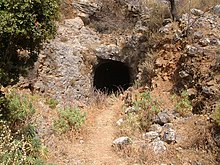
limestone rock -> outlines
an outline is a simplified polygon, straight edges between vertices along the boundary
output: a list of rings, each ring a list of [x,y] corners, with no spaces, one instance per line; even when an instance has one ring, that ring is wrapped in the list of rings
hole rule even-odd
[[[155,154],[158,154],[163,152],[167,150],[166,149],[165,143],[158,138],[159,139],[156,139],[152,142],[147,145],[151,148],[152,148]]]
[[[187,45],[186,48],[188,54],[191,55],[195,55],[198,51],[199,50],[195,47],[190,45]]]
[[[168,143],[170,143],[175,142],[176,138],[176,134],[175,130],[174,130],[171,128],[170,128],[166,131],[165,132],[163,138],[164,141]]]
[[[118,138],[113,141],[113,145],[120,146],[129,144],[131,141],[132,140],[128,137],[120,137]]]
[[[159,113],[158,113],[154,120],[154,123],[158,124],[163,125],[166,123],[169,123],[171,120],[171,116],[166,112],[161,112]]]
[[[218,15],[220,16],[220,5],[217,5],[213,7],[213,12]]]
[[[73,7],[77,9],[79,12],[83,13],[88,16],[94,15],[93,14],[101,9],[102,3],[99,2],[95,0],[76,0],[78,1],[73,1]]]
[[[101,45],[95,49],[95,50],[97,57],[104,59],[108,59],[117,60],[116,58],[119,53],[119,47],[114,44],[105,45],[103,44]]]
[[[158,133],[162,132],[162,127],[158,124],[152,124],[149,129],[149,131],[153,131]]]
[[[203,33],[200,31],[196,31],[196,33],[195,31],[193,35],[194,39],[199,39],[203,38]]]
[[[78,30],[82,28],[84,25],[84,24],[81,18],[79,17],[77,17],[73,19],[67,19],[64,21],[64,25],[74,29],[78,29]]]
[[[202,16],[203,13],[204,15],[204,12],[198,9],[193,8],[192,10],[191,8],[191,13],[196,16]]]
[[[125,121],[121,118],[122,119],[120,119],[115,123],[119,126],[121,126],[124,122]]]
[[[127,109],[126,107],[125,114],[134,113],[137,111],[134,107],[128,107]]]
[[[208,46],[210,43],[210,39],[208,38],[204,38],[200,40],[199,43],[203,46]]]
[[[156,132],[152,131],[148,132],[143,134],[143,138],[151,141],[154,139],[158,138],[159,136],[160,135]]]

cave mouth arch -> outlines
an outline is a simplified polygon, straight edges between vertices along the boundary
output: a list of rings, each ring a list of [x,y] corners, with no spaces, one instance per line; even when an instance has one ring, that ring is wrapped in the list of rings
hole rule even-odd
[[[95,66],[93,71],[94,73],[94,75],[93,86],[95,90],[98,90],[109,94],[119,92],[125,90],[129,87],[131,86],[131,75],[129,66],[124,63],[119,61],[109,60],[101,60],[98,65]]]

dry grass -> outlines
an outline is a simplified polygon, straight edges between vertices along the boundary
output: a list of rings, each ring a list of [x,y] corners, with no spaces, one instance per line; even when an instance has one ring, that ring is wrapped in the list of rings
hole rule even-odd
[[[204,11],[208,10],[210,8],[215,5],[219,4],[219,0],[180,0],[182,1],[178,1],[177,4],[177,10],[179,14],[187,13],[191,10],[189,9],[195,8],[200,9]]]

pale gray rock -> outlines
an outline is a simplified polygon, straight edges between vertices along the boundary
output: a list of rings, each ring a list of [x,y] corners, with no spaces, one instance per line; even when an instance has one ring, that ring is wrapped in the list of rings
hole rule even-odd
[[[120,119],[115,123],[119,126],[121,126],[124,122],[125,121],[121,118],[122,119]]]
[[[152,124],[149,129],[149,131],[153,131],[158,133],[162,132],[162,126],[161,126],[158,124]]]
[[[169,123],[171,120],[171,116],[166,112],[159,112],[156,117],[155,117],[153,122],[157,124],[164,125],[165,123]]]
[[[163,136],[163,140],[169,144],[170,143],[175,142],[176,138],[176,133],[174,129],[170,128],[168,130],[167,128],[167,131],[165,131]]]
[[[201,10],[197,9],[194,8],[190,10],[193,15],[197,16],[201,16],[205,13]]]
[[[118,54],[119,54],[120,50],[118,46],[114,44],[110,44],[108,45],[101,45],[95,49],[95,50],[97,57],[104,59],[107,59],[118,60],[116,59]]]
[[[74,0],[73,3],[73,7],[77,9],[78,11],[87,15],[87,16],[91,16],[92,15],[96,12],[100,10],[102,6],[102,3],[101,3],[96,0]]]
[[[210,39],[208,38],[202,38],[204,39],[200,39],[199,43],[203,46],[208,46],[210,43]]]
[[[180,70],[179,75],[181,78],[185,78],[189,76],[189,74],[185,71],[181,71]]]
[[[196,33],[195,31],[193,35],[194,39],[199,39],[203,38],[203,33],[201,31],[197,31]]]
[[[119,146],[126,145],[130,143],[131,143],[131,139],[128,137],[120,137],[118,138],[113,141],[113,145]]]
[[[171,123],[165,123],[162,128],[163,130],[166,129],[173,128],[173,124]]]
[[[191,55],[195,55],[198,51],[198,48],[195,47],[191,45],[188,45],[186,46],[187,54]]]
[[[151,141],[159,137],[159,134],[157,132],[151,131],[149,132],[144,133],[142,137],[147,140],[150,140]]]
[[[213,12],[218,15],[220,16],[220,5],[217,5],[213,7]]]
[[[125,114],[134,113],[138,110],[134,108],[136,107],[128,107],[127,109],[126,107]]]
[[[159,138],[157,139],[156,139],[152,142],[147,145],[151,148],[152,148],[155,154],[159,154],[165,151],[166,151],[166,149],[165,142],[160,140]]]
[[[64,21],[64,25],[74,29],[77,30],[75,29],[80,30],[84,25],[84,24],[81,18],[79,17],[77,17],[73,19],[65,19]]]

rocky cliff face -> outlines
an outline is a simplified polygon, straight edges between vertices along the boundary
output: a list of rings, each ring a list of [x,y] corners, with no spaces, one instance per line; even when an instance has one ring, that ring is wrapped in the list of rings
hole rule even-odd
[[[59,100],[65,101],[66,103],[75,100],[82,101],[86,101],[93,91],[93,84],[94,68],[103,60],[110,60],[122,62],[128,66],[130,70],[131,84],[135,81],[138,73],[138,67],[141,61],[146,55],[148,49],[145,43],[146,39],[146,28],[142,26],[139,17],[142,11],[139,3],[136,3],[124,1],[116,2],[102,1],[102,2],[90,0],[82,1],[83,0],[72,1],[73,18],[64,20],[63,22],[59,23],[58,29],[58,33],[55,39],[44,45],[44,49],[40,52],[39,59],[35,66],[35,70],[37,70],[37,78],[33,85],[35,91],[40,91]]]
[[[173,85],[173,91],[178,92],[184,89],[190,93],[195,114],[199,112],[203,109],[209,107],[219,96],[219,51],[220,39],[219,4],[207,12],[196,9],[192,9],[190,13],[182,15],[178,25],[172,23],[168,20],[164,21],[165,26],[160,29],[161,36],[156,43],[151,41],[152,31],[149,19],[154,19],[154,14],[152,9],[147,7],[142,1],[130,0],[132,1],[122,0],[111,1],[105,0],[74,0],[70,2],[71,10],[71,16],[59,23],[58,29],[58,33],[55,39],[44,45],[44,49],[41,52],[35,66],[35,71],[37,76],[35,80],[31,82],[35,91],[39,91],[45,93],[50,96],[67,103],[75,100],[87,102],[89,97],[93,94],[95,69],[105,60],[120,61],[129,68],[130,80],[129,84],[131,85],[135,82],[155,88],[159,79],[166,81],[170,81]]]

